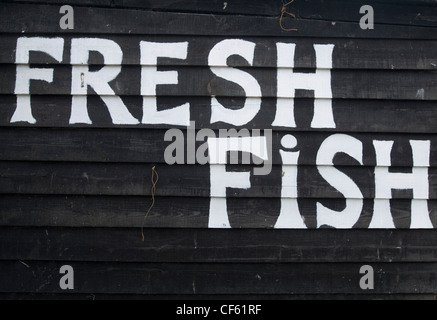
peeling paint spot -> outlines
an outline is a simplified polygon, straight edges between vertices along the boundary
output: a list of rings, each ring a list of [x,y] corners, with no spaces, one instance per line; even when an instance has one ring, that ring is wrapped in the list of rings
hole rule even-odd
[[[227,10],[226,9],[228,5],[227,1],[226,3],[225,1],[224,4],[223,10]]]
[[[424,100],[425,98],[425,91],[422,87],[422,89],[419,89],[417,92],[416,97],[417,99]]]
[[[198,249],[197,235],[195,235],[193,241],[194,239],[194,245],[195,249]]]
[[[196,294],[197,292],[196,287],[195,280],[193,280],[192,285],[193,293]]]
[[[85,172],[84,171],[83,176],[87,181],[89,181],[89,177],[87,173]]]

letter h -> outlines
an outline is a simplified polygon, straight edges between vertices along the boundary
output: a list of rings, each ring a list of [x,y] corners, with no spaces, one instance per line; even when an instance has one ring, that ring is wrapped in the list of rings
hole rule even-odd
[[[295,94],[297,89],[308,90],[314,91],[314,117],[311,124],[311,128],[336,128],[332,107],[332,95],[331,80],[332,58],[335,45],[314,45],[317,69],[315,73],[300,73],[294,72],[295,62],[295,53],[296,45],[288,43],[277,43],[278,60],[277,65],[278,69],[277,76],[277,111],[273,126],[294,128],[296,125],[294,111],[294,102]]]

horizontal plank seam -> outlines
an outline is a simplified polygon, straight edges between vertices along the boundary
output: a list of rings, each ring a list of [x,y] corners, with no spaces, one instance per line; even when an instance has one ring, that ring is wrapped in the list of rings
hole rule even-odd
[[[106,7],[99,7],[101,8],[114,10],[133,11],[140,11],[157,12],[175,14],[193,14],[201,16],[207,16],[205,15],[214,16],[221,16],[244,17],[258,17],[266,19],[279,19],[280,15],[279,11],[277,15],[272,16],[268,16],[250,15],[252,14],[244,15],[240,13],[233,15],[228,14],[214,13],[190,12],[175,11],[175,12],[166,11],[162,11],[159,9],[155,10],[145,9],[125,8]],[[420,28],[424,29],[437,29],[437,26],[425,26],[421,25],[401,24],[375,23],[376,26],[408,27]],[[36,7],[39,6],[60,6],[52,3],[45,4],[25,3],[21,3],[7,2],[8,4],[13,5],[19,6],[25,4],[31,5]],[[310,21],[331,22],[332,20],[323,19],[301,18],[298,17],[297,20],[306,21]],[[335,23],[351,24],[359,26],[359,21],[353,22],[350,21],[336,20]],[[88,8],[90,5],[77,5],[77,7],[83,7]]]
[[[211,12],[211,13],[186,10],[177,10],[153,9],[134,7],[124,7],[114,6],[110,7],[106,6],[92,6],[85,4],[83,5],[74,5],[75,7],[90,8],[97,8],[117,10],[132,11],[138,11],[155,12],[177,14],[185,14],[206,15],[217,16],[250,17],[256,17],[268,19],[279,19],[281,15],[281,11],[278,5],[278,14],[273,15],[241,14],[243,13],[234,14],[215,12]],[[429,29],[427,28],[437,29],[437,26],[426,26],[415,24],[405,24],[383,23],[377,22],[374,26],[388,26],[411,27]],[[14,5],[26,5],[24,4],[35,6],[54,6],[59,7],[59,4],[47,3],[43,3],[21,2],[19,3],[12,1],[7,0],[2,2]],[[296,20],[308,21],[312,21],[333,22],[332,20],[325,19],[303,18],[298,16]],[[360,21],[342,20],[335,20],[336,23],[341,23],[359,25]]]
[[[382,166],[348,165],[333,165],[323,164],[319,165],[315,164],[311,165],[300,164],[296,165],[282,164],[273,164],[273,168],[287,167],[290,168],[296,167],[300,168],[311,167],[325,167],[348,168],[352,167],[362,169],[385,168],[389,168],[395,171],[397,169],[412,168],[437,169],[437,167],[431,166],[388,166],[386,165]],[[25,160],[0,160],[0,164],[3,163],[13,163],[22,164],[26,163],[51,164],[57,164],[64,165],[67,163],[71,164],[80,163],[85,163],[90,164],[94,163],[100,166],[102,163],[108,165],[118,165],[122,166],[133,165],[140,165],[143,163],[132,162],[134,163],[126,162],[116,162],[112,161],[104,162],[100,162],[90,161],[92,162],[73,161],[69,160],[63,161],[55,160],[57,161]],[[200,166],[204,167],[209,166],[220,166],[224,164],[211,164],[205,165],[195,164],[173,165],[168,165],[165,163],[151,162],[143,164],[154,164],[156,163],[165,165],[169,167],[187,167]],[[255,166],[251,164],[228,164],[227,162],[226,166],[237,166],[240,168],[245,168],[250,169]],[[5,174],[0,174],[0,177],[5,177]]]
[[[197,265],[201,266],[208,265],[212,266],[223,265],[244,265],[248,264],[253,265],[278,266],[290,265],[330,265],[332,266],[341,264],[342,265],[359,265],[363,263],[365,264],[369,261],[347,262],[349,261],[333,262],[263,262],[253,262],[249,263],[239,262],[233,262],[229,263],[225,262],[214,263],[208,262],[174,262],[170,263],[166,262],[146,262],[136,261],[132,262],[120,261],[103,262],[97,261],[85,261],[76,261],[74,262],[79,264],[100,265],[108,264],[127,265]],[[49,263],[65,263],[72,262],[69,260],[46,260],[42,261],[38,260],[8,259],[0,260],[0,263],[19,263],[24,262],[27,264],[48,262]],[[375,261],[374,264],[380,265],[418,265],[437,266],[437,262],[424,262],[420,261],[406,262],[383,262]]]

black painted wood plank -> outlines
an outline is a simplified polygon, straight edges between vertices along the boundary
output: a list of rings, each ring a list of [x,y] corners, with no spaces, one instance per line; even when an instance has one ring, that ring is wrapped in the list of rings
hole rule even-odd
[[[320,0],[300,0],[287,7],[288,11],[293,13],[300,19],[316,19],[336,21],[359,21],[362,16],[359,12],[362,5],[372,5],[376,13],[375,18],[375,23],[428,26],[436,26],[435,16],[436,12],[435,4],[428,1],[391,1],[369,0],[364,2],[360,0],[337,1],[335,6]],[[76,6],[109,7],[118,8],[133,8],[158,11],[179,12],[210,13],[229,15],[231,14],[265,16],[280,16],[284,1],[272,1],[268,2],[261,0],[244,1],[240,0],[234,1],[213,0],[208,2],[197,0],[178,1],[174,0],[111,0],[100,0],[96,1],[84,0],[48,0],[38,1],[16,0],[12,1],[6,0],[5,2],[19,2],[42,4],[66,4]]]
[[[0,194],[45,194],[68,195],[101,195],[150,196],[152,184],[150,180],[153,164],[85,163],[33,162],[2,162],[0,164]],[[160,177],[156,192],[156,196],[205,197],[210,197],[210,166],[177,165],[173,166],[165,165],[156,165],[156,170]],[[298,174],[298,197],[303,198],[343,198],[342,194],[327,183],[320,175],[316,166],[300,166]],[[229,189],[227,194],[229,198],[240,197],[245,197],[279,198],[281,194],[281,186],[282,166],[273,166],[271,174],[264,176],[256,176],[251,174],[251,188],[246,190],[240,189]],[[341,167],[340,171],[347,174],[359,187],[365,199],[373,199],[375,195],[374,167]],[[428,171],[430,185],[429,190],[429,199],[437,199],[437,169],[433,168],[428,169],[422,168]],[[252,172],[254,166],[247,166],[229,165],[227,171],[239,171]],[[395,193],[395,198],[404,199],[412,199],[411,192]],[[405,172],[402,168],[393,168],[392,172]]]
[[[190,263],[339,263],[422,262],[437,262],[436,231],[400,230],[393,231],[377,230],[321,230],[313,231],[291,230],[259,230],[239,229],[233,230],[145,229],[145,241],[142,243],[140,228],[131,229],[73,228],[2,228],[0,234],[0,260],[86,262],[99,262]]]
[[[322,129],[326,132],[411,133],[424,133],[429,134],[437,132],[437,111],[434,101],[346,100],[334,99],[332,103],[336,129]],[[16,109],[17,97],[10,95],[3,95],[0,100],[0,127],[38,127],[57,128],[61,127],[76,128],[122,128],[137,129],[154,128],[152,129],[175,128],[170,125],[114,125],[106,106],[98,97],[88,96],[88,107],[92,125],[84,124],[69,124],[71,109],[71,96],[41,96],[33,95],[31,99],[33,115],[37,122],[33,124],[22,122],[11,123],[11,119]],[[312,112],[307,112],[308,109],[312,110],[314,101],[310,99],[295,99],[297,128],[288,128],[272,127],[276,112],[276,98],[264,98],[259,114],[244,127],[248,129],[271,129],[282,132],[309,131],[318,131],[311,127]],[[227,129],[236,127],[223,123],[211,123],[211,98],[189,97],[190,98],[158,97],[158,106],[163,109],[179,105],[189,101],[191,105],[191,120],[196,122],[196,128]],[[143,113],[141,97],[127,97],[122,98],[132,115],[140,121]],[[234,103],[239,105],[245,103],[238,100],[226,102],[231,107]]]
[[[75,293],[136,294],[297,294],[363,294],[359,282],[362,276],[359,272],[362,264],[239,264],[157,264],[135,263],[96,263],[76,262],[70,264],[75,271]],[[437,286],[436,263],[399,263],[384,264],[373,264],[375,271],[375,290],[370,294],[435,294]],[[58,262],[10,261],[0,262],[0,293],[62,293],[59,285],[60,275],[59,270],[64,263]]]
[[[190,228],[203,229],[208,228],[208,223],[210,208],[210,199],[196,197],[156,197],[154,206],[146,218],[145,217],[152,201],[150,197],[92,196],[13,195],[0,195],[0,226],[33,227],[84,227],[89,228],[103,227],[140,228],[144,225],[147,229],[160,228]],[[271,229],[275,227],[280,213],[281,205],[280,199],[250,198],[228,198],[227,203],[228,214],[231,226],[236,229],[244,228],[249,229]],[[305,218],[305,222],[308,228],[313,229],[317,228],[317,202],[333,210],[342,211],[345,206],[344,200],[338,199],[298,199],[300,214]],[[409,229],[411,224],[411,200],[396,199],[391,201],[392,213],[394,219],[395,227],[399,229]],[[374,208],[374,200],[364,200],[362,215],[353,228],[357,229],[367,229],[373,216]],[[437,201],[427,201],[431,220],[437,228]]]
[[[1,195],[0,218],[0,225],[8,226],[75,227],[140,227],[144,224],[145,228],[191,228],[206,228],[208,224],[208,218],[209,198],[197,198],[189,200],[183,197],[155,198],[155,204],[145,222],[145,215],[152,202],[151,197],[122,197],[112,196],[108,197],[102,196],[93,197],[75,196],[37,196],[15,195]],[[250,205],[246,202],[240,205],[240,209],[251,209]],[[275,220],[274,212],[272,218],[268,221]],[[253,208],[252,213],[257,215]]]
[[[256,44],[253,67],[277,67],[277,56],[276,43],[296,43],[295,68],[316,68],[316,59],[313,44],[334,44],[335,48],[332,56],[333,69],[349,69],[426,70],[437,70],[437,41],[403,40],[353,39],[300,38],[256,37],[239,37],[239,38]],[[223,40],[232,39],[232,36],[223,37],[209,36],[168,36],[106,35],[100,38],[114,41],[121,47],[123,54],[123,65],[140,65],[140,42],[145,41],[163,43],[188,42],[188,55],[186,60],[178,59],[160,58],[158,62],[159,66],[208,66],[208,57],[213,47]],[[14,64],[16,60],[17,39],[23,36],[4,34],[0,46],[0,64]],[[63,59],[59,64],[70,64],[71,41],[79,36],[59,34],[55,36],[64,38],[64,50]],[[30,57],[30,64],[58,64],[58,62],[48,55],[43,53],[31,52]],[[248,67],[247,62],[243,59],[235,57],[230,57],[227,62],[234,67]],[[100,65],[104,62],[101,55],[90,54],[89,65]]]
[[[282,303],[282,301],[323,300],[379,300],[418,300],[433,301],[437,299],[436,294],[396,294],[376,295],[368,294],[347,295],[343,294],[329,295],[319,295],[315,294],[299,295],[245,295],[172,295],[168,294],[164,295],[132,295],[124,294],[125,295],[114,294],[110,295],[106,294],[51,294],[26,293],[0,293],[0,300],[24,301],[31,300],[41,301],[52,300],[107,301],[115,300],[116,301],[122,300],[161,301],[189,301],[193,300],[200,301],[229,301],[233,303],[237,301],[269,301],[270,304],[272,300]]]
[[[355,22],[338,22],[330,20],[297,19],[290,22],[289,28],[297,28],[298,32],[287,32],[282,30],[280,26],[280,11],[276,17],[260,17],[254,16],[230,15],[192,14],[104,8],[77,7],[75,11],[76,20],[74,30],[59,30],[59,6],[41,5],[26,5],[26,10],[22,10],[22,5],[6,3],[0,7],[0,30],[7,33],[54,33],[59,32],[81,34],[117,34],[121,33],[132,34],[174,34],[195,35],[250,36],[254,35],[261,36],[306,37],[331,37],[393,39],[436,39],[437,28],[427,28],[425,33],[423,27],[411,26],[399,26],[387,24],[379,24],[377,30],[362,30],[359,25],[359,19]],[[433,17],[426,14],[422,16],[417,14],[412,20],[416,18],[434,23]],[[14,16],[8,13],[15,12]]]
[[[332,92],[322,94],[316,97],[326,99],[336,98],[343,99],[377,99],[400,100],[437,100],[437,80],[434,72],[428,71],[362,70],[358,72],[354,70],[333,70],[331,76]],[[189,67],[180,66],[168,68],[178,72],[179,78],[177,85],[159,85],[156,90],[158,96],[194,97],[246,97],[246,93],[240,85],[217,77],[207,67]],[[30,81],[30,93],[34,95],[71,95],[71,66],[53,66],[54,72],[53,84],[42,81]],[[141,96],[141,66],[125,66],[117,78],[111,82],[111,90],[100,94],[109,96],[118,95]],[[272,68],[244,68],[244,70],[253,76],[260,85],[262,97],[278,97],[277,80],[277,70]],[[15,90],[16,65],[1,65],[0,72],[4,75],[0,80],[0,94],[28,94],[28,92]],[[299,90],[295,97],[314,98],[314,90]],[[92,95],[97,94],[90,88],[87,94]],[[118,68],[113,65],[106,68]]]
[[[397,140],[392,162],[397,166],[411,166],[408,138],[433,139],[436,120],[433,102],[437,96],[435,76],[435,42],[415,39],[436,40],[435,1],[367,1],[376,7],[376,31],[363,31],[358,27],[360,1],[351,0],[335,6],[320,0],[299,0],[288,9],[297,14],[298,20],[285,20],[287,26],[300,28],[297,33],[283,32],[279,26],[280,2],[251,1],[252,7],[243,1],[230,2],[166,1],[94,1],[92,5],[113,9],[89,8],[87,0],[73,0],[67,4],[76,5],[76,30],[67,33],[59,29],[59,5],[1,4],[0,9],[0,30],[8,35],[0,54],[3,71],[2,91],[0,124],[13,127],[0,129],[0,161],[0,176],[0,265],[0,297],[26,297],[20,293],[44,292],[40,297],[59,297],[59,266],[72,262],[76,272],[76,295],[95,298],[94,294],[137,297],[140,293],[154,297],[170,294],[180,297],[208,296],[232,294],[236,297],[277,294],[287,297],[344,297],[349,293],[356,297],[406,297],[412,296],[434,298],[437,289],[436,272],[435,231],[316,231],[232,230],[207,230],[209,199],[209,168],[197,166],[157,167],[161,178],[155,205],[146,222],[146,242],[141,242],[140,227],[150,203],[150,168],[162,160],[163,145],[157,130],[43,129],[15,129],[26,124],[9,124],[15,106],[14,87],[15,76],[14,45],[16,34],[56,36],[101,36],[119,40],[126,53],[124,64],[135,65],[139,58],[138,39],[191,41],[195,52],[181,67],[171,60],[163,60],[163,70],[199,70],[188,65],[206,66],[207,53],[217,39],[242,37],[260,43],[255,60],[255,68],[247,70],[266,82],[275,78],[275,41],[295,41],[289,37],[299,39],[298,67],[314,68],[314,56],[309,49],[313,40],[337,43],[333,68],[355,70],[333,71],[334,96],[334,110],[339,132],[356,132],[365,145],[365,168],[356,168],[351,160],[339,157],[340,169],[356,180],[366,198],[362,216],[355,228],[367,228],[372,215],[374,190],[372,138]],[[279,215],[281,168],[277,166],[269,177],[251,178],[253,188],[247,191],[228,190],[231,226],[235,228],[272,228]],[[192,112],[200,127],[215,127],[208,124],[210,95],[242,96],[241,88],[218,81],[206,70],[180,76],[184,85],[159,89],[159,94],[177,96],[158,99],[178,105],[188,101],[194,104]],[[315,206],[318,200],[330,208],[344,209],[344,199],[320,178],[314,165],[315,147],[303,153],[299,172],[299,206],[309,226],[316,227]],[[68,127],[71,97],[66,96],[32,97],[40,127]],[[141,98],[139,94],[139,67],[125,66],[121,78],[114,82],[136,118],[141,119]],[[32,82],[31,93],[69,94],[69,65],[55,69],[55,86]],[[410,220],[411,193],[394,193],[397,200],[391,201],[396,228],[408,228]],[[359,268],[364,262],[376,266],[377,290],[365,296],[359,287]],[[90,97],[91,115],[96,127],[113,128],[108,113],[97,97]],[[321,141],[328,133],[310,133],[308,116],[295,131],[302,146]],[[265,98],[262,113],[249,125],[255,128],[270,126],[276,99]],[[430,198],[436,199],[436,173],[434,167],[430,171]],[[428,202],[432,221],[437,227],[437,202],[433,200]],[[32,55],[32,63],[54,64],[40,55]],[[267,97],[275,97],[275,84],[262,88]],[[241,105],[243,99],[222,99],[226,103]],[[311,99],[298,99],[301,108],[312,104]],[[252,171],[251,167],[235,166],[227,169]],[[245,67],[243,61],[233,58],[230,64]],[[277,130],[276,150],[280,135],[288,131]],[[139,125],[137,129],[166,127]],[[99,57],[93,57],[92,64],[99,64]],[[189,89],[200,83],[200,91]],[[31,228],[11,228],[5,226],[27,226]],[[144,10],[124,10],[121,6]],[[409,168],[394,168],[406,173]],[[409,132],[425,135],[405,135]]]
[[[126,163],[166,163],[164,155],[165,150],[173,143],[164,141],[166,130],[127,130],[105,129],[85,129],[73,128],[63,129],[41,128],[0,128],[0,160],[14,161],[99,162]],[[437,167],[437,139],[436,135],[412,134],[376,134],[361,133],[348,135],[361,142],[363,146],[363,166],[377,166],[373,141],[395,141],[392,153],[392,165],[402,167],[413,167],[412,151],[410,144],[410,140],[431,141],[430,167]],[[293,151],[300,152],[299,165],[329,165],[328,162],[316,163],[317,156],[323,142],[336,133],[306,132],[297,132],[292,134],[299,142]],[[281,142],[284,136],[290,134],[285,132],[273,132],[271,141],[272,149],[272,163],[278,165],[283,164],[279,151],[283,149]],[[345,156],[339,156],[334,159],[334,164],[344,166],[357,166],[358,162]],[[187,131],[183,130],[185,138],[184,159],[187,160]],[[196,151],[205,141],[195,143]],[[220,132],[215,130],[216,137],[220,137]]]

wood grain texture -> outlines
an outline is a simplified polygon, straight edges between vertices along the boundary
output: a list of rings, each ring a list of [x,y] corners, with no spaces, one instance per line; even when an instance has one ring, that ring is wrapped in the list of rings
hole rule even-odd
[[[333,55],[333,69],[408,70],[437,70],[437,41],[403,40],[353,39],[299,38],[261,37],[237,37],[240,39],[251,42],[256,44],[253,67],[260,67],[277,68],[277,43],[296,43],[295,68],[316,68],[316,59],[313,44],[335,44]],[[208,66],[208,56],[213,47],[223,40],[231,39],[234,37],[200,36],[176,36],[164,35],[160,36],[136,35],[105,35],[98,38],[114,41],[119,45],[123,52],[123,65],[140,65],[140,43],[144,41],[162,43],[188,42],[188,54],[187,59],[180,59],[160,58],[157,63],[161,66]],[[47,54],[35,52],[31,52],[29,61],[33,64],[70,64],[71,40],[79,38],[92,38],[97,36],[91,34],[79,36],[75,35],[53,34],[52,36],[61,37],[64,41],[64,50],[63,59],[59,63]],[[0,64],[16,64],[16,54],[17,40],[24,35],[16,35],[4,34],[0,46]],[[248,63],[240,57],[232,56],[228,58],[228,65],[235,67],[247,67]],[[100,54],[90,53],[89,65],[100,65],[104,62]],[[213,66],[227,66],[222,63],[214,63]]]
[[[187,0],[183,1],[175,0],[149,0],[145,1],[137,0],[70,0],[5,0],[4,2],[20,3],[53,4],[68,4],[78,6],[149,9],[156,11],[199,12],[226,14],[255,15],[260,16],[274,16],[279,15],[283,4],[280,2],[267,2],[260,0],[241,0],[237,2],[230,2],[225,6],[223,2],[218,0],[212,0],[207,4],[202,1],[196,0]],[[323,1],[319,0],[304,1],[296,1],[293,5],[288,8],[292,11],[298,11],[300,17],[306,17],[307,14],[309,19],[329,19],[330,15],[335,15],[337,20],[341,18],[348,21],[354,19],[363,3],[359,0],[337,1],[342,10],[336,10],[331,6]],[[383,8],[389,8],[396,11],[396,15],[382,12],[376,17],[387,23],[395,23],[396,19],[400,19],[404,17],[399,15],[399,11],[403,10],[403,14],[407,16],[413,12],[419,12],[426,9],[431,10],[435,8],[435,3],[431,0],[370,0],[366,2],[379,10]],[[409,24],[419,23],[425,20],[425,17],[418,16],[414,16],[409,20],[403,22]]]
[[[85,0],[29,0],[16,0],[12,1],[7,0],[3,2],[20,2],[40,4],[67,4],[75,6],[85,6],[119,8],[133,8],[147,10],[170,12],[202,13],[228,15],[280,16],[283,2],[277,1],[266,2],[261,0],[242,0],[234,2],[229,1],[225,4],[220,0],[213,0],[206,3],[204,1],[194,0],[177,1],[173,0],[149,0],[145,1],[139,0],[99,0],[95,1]],[[366,4],[371,5],[377,13],[375,19],[376,23],[427,26],[431,27],[436,25],[435,17],[436,13],[435,3],[428,1],[418,1],[406,0],[402,1],[384,0],[367,0]],[[289,11],[294,13],[299,19],[316,20],[347,21],[356,22],[361,18],[359,10],[363,4],[360,0],[336,1],[337,5],[333,6],[321,0],[301,0],[288,7]]]
[[[291,301],[314,300],[318,301],[347,300],[403,300],[407,301],[414,300],[418,300],[433,301],[437,299],[436,294],[374,294],[356,294],[316,295],[318,294],[298,295],[228,295],[154,295],[126,294],[122,295],[112,294],[46,294],[24,293],[11,293],[9,294],[0,294],[0,299],[7,301],[23,301],[32,300],[43,301],[50,300],[99,301],[117,301],[121,300],[142,301],[152,301],[155,303],[165,303],[179,301],[194,301],[198,304],[202,301],[209,304],[218,300],[226,302],[227,301],[234,303],[236,301],[269,301],[274,307],[278,303],[286,303],[286,301]]]
[[[374,214],[374,205],[386,200],[375,197],[375,174],[376,156],[372,140],[394,141],[391,172],[410,173],[413,162],[409,140],[431,140],[430,168],[420,168],[428,171],[430,188],[428,206],[431,223],[437,228],[437,161],[436,153],[437,101],[437,6],[434,0],[370,0],[365,3],[375,8],[375,30],[361,30],[359,9],[364,2],[357,0],[298,0],[286,9],[296,14],[297,19],[283,19],[285,27],[298,28],[298,32],[284,32],[279,25],[282,1],[248,0],[231,1],[169,0],[5,0],[0,5],[0,241],[0,299],[235,299],[437,299],[437,233],[433,230],[410,230],[413,192],[394,190],[390,204],[396,230],[367,230]],[[273,171],[269,176],[256,177],[251,174],[251,189],[228,189],[226,201],[231,230],[208,230],[210,206],[210,167],[195,165],[165,166],[163,156],[167,143],[163,141],[167,125],[114,125],[106,106],[91,88],[88,92],[88,110],[93,125],[70,125],[71,103],[71,39],[82,37],[113,39],[123,50],[122,72],[110,85],[136,119],[142,119],[140,42],[190,42],[187,60],[158,59],[159,71],[179,71],[178,85],[157,86],[158,108],[164,109],[190,102],[192,119],[198,128],[228,129],[233,127],[223,123],[211,123],[211,96],[216,96],[223,105],[234,108],[243,107],[245,93],[239,85],[217,78],[208,67],[208,54],[215,44],[225,39],[242,39],[256,43],[253,68],[242,57],[231,56],[226,63],[249,73],[261,83],[262,105],[259,114],[245,127],[249,129],[273,129]],[[277,42],[296,43],[295,72],[315,72],[316,60],[312,44],[334,44],[332,83],[335,129],[316,129],[310,127],[314,95],[311,91],[296,91],[296,128],[273,127],[277,101]],[[346,207],[345,197],[323,179],[316,166],[316,154],[323,140],[335,133],[349,134],[363,143],[364,166],[344,155],[336,155],[334,165],[357,184],[364,197],[362,213],[352,230],[318,229],[317,203],[340,212]],[[62,37],[65,41],[63,58],[60,64],[45,54],[32,52],[30,58],[31,68],[54,68],[54,82],[30,81],[32,113],[38,123],[10,123],[16,107],[16,45],[18,37]],[[295,150],[301,152],[298,170],[298,208],[309,230],[273,230],[281,209],[280,139],[287,134],[293,134],[299,142]],[[75,291],[67,294],[59,288],[59,268],[67,263],[75,269]],[[60,30],[59,6],[64,3],[75,6],[75,30]],[[363,292],[360,287],[360,267],[366,263],[375,268],[375,290]],[[144,219],[152,201],[151,169],[154,165],[160,177],[152,210]],[[94,71],[102,67],[102,55],[92,53],[89,63]],[[226,170],[253,172],[253,165],[229,165]],[[145,226],[143,243],[141,237],[141,226]]]
[[[325,133],[341,132],[348,133],[354,132],[365,133],[419,133],[432,134],[437,132],[437,113],[434,101],[374,100],[352,100],[334,99],[332,103],[336,129],[322,129]],[[33,95],[31,99],[33,116],[37,120],[36,124],[21,122],[11,123],[11,119],[16,109],[17,97],[10,95],[3,95],[0,100],[0,127],[34,127],[57,128],[94,128],[141,129],[171,129],[171,125],[114,125],[106,106],[100,98],[95,96],[88,96],[88,107],[92,125],[82,124],[69,125],[71,111],[71,96],[43,96]],[[244,127],[248,129],[270,129],[283,132],[293,132],[298,131],[307,132],[322,131],[311,128],[311,124],[313,113],[306,110],[313,110],[314,101],[310,99],[295,99],[297,128],[281,128],[272,126],[276,112],[276,98],[264,98],[259,114]],[[211,124],[211,97],[205,97],[158,97],[158,106],[163,109],[179,105],[189,101],[191,105],[191,120],[196,122],[196,128],[227,129],[235,128],[234,126],[220,122]],[[141,97],[123,96],[122,99],[133,116],[140,121],[143,114]],[[230,99],[223,102],[230,106],[244,104],[240,99]],[[124,135],[123,130],[118,130],[119,135]]]
[[[432,245],[437,239],[436,231],[384,230],[319,230],[316,234],[301,230],[252,230],[246,229],[229,231],[225,230],[161,229],[146,229],[144,243],[139,228],[130,229],[108,228],[2,228],[0,234],[1,244],[0,260],[45,261],[78,262],[82,261],[99,262],[186,263],[331,263],[380,263],[437,262],[437,249]]]
[[[437,100],[437,80],[433,71],[426,71],[363,70],[359,72],[352,70],[333,70],[331,76],[332,94],[320,94],[315,98],[326,99],[336,98],[341,99],[371,99],[394,100]],[[164,69],[161,71],[177,71],[179,76],[179,83],[175,85],[159,85],[156,90],[157,96],[196,97],[247,97],[244,89],[238,84],[216,77],[208,67],[189,67],[179,66]],[[55,70],[53,83],[48,83],[44,81],[30,81],[30,93],[36,95],[71,95],[71,66],[56,65],[51,68]],[[99,94],[107,96],[121,95],[126,96],[141,96],[141,67],[131,66],[125,66],[117,78],[111,82],[111,88]],[[272,68],[241,68],[256,79],[260,85],[262,97],[281,98],[287,98],[278,94],[277,85],[277,70]],[[0,71],[3,76],[0,80],[0,94],[28,94],[28,92],[15,90],[16,65],[0,65]],[[314,90],[299,90],[295,97],[302,98],[314,98]],[[89,89],[88,95],[96,95],[94,90]],[[108,70],[118,68],[115,66],[107,66]]]
[[[197,197],[156,197],[154,207],[145,220],[146,213],[151,203],[151,198],[143,196],[132,197],[120,196],[92,196],[70,195],[66,196],[44,195],[10,195],[0,195],[0,226],[27,227],[39,227],[116,228],[139,228],[143,226],[149,229],[160,228],[183,229],[189,228],[200,229],[207,229],[208,225],[210,199]],[[281,205],[280,198],[230,198],[227,202],[230,224],[235,229],[273,229],[278,221]],[[299,198],[298,202],[300,213],[305,219],[306,226],[311,229],[318,229],[317,218],[317,201],[333,210],[341,211],[346,207],[343,199],[317,199]],[[401,199],[391,200],[393,220],[397,229],[409,229],[411,224],[411,200]],[[363,211],[354,228],[359,229],[367,229],[373,216],[375,200],[364,200]],[[431,200],[428,204],[431,221],[437,226],[437,201]],[[317,236],[312,232],[308,232],[309,236]]]
[[[153,164],[89,163],[47,162],[10,162],[0,161],[0,194],[7,194],[105,195],[138,196],[151,196],[151,184],[150,180]],[[156,196],[203,197],[210,197],[209,166],[175,165],[156,165],[156,170],[159,174],[160,180],[156,192]],[[228,189],[227,196],[231,198],[250,198],[254,197],[271,198],[279,198],[281,194],[281,186],[282,166],[273,166],[271,174],[266,176],[259,176],[251,175],[251,188],[247,190],[241,189]],[[337,190],[328,184],[320,175],[316,166],[299,166],[298,183],[298,197],[303,198],[327,198],[342,199],[343,195]],[[375,186],[374,167],[340,167],[341,171],[348,175],[359,187],[365,199],[375,199]],[[429,199],[437,199],[437,169],[431,167],[428,171],[429,177]],[[254,166],[234,165],[229,165],[227,170],[252,172]],[[395,198],[402,199],[412,199],[412,192],[395,192]],[[405,168],[393,168],[392,172],[406,172]],[[410,173],[412,168],[407,168]]]
[[[274,17],[265,17],[233,15],[193,14],[105,8],[77,7],[75,11],[76,18],[74,30],[66,30],[65,33],[86,34],[155,34],[192,35],[249,36],[273,36],[290,37],[290,33],[282,30],[279,23],[280,12]],[[407,24],[403,25],[380,24],[377,31],[362,30],[359,26],[359,19],[352,22],[339,22],[328,20],[299,19],[291,21],[289,28],[296,28],[300,31],[292,33],[292,37],[361,38],[384,39],[436,39],[437,29],[429,28],[424,32],[424,27]],[[27,5],[27,10],[20,10],[21,5],[7,3],[0,7],[0,30],[5,30],[6,33],[50,34],[59,31],[59,6],[41,5]],[[424,14],[428,19],[433,20],[432,16]],[[7,13],[15,12],[14,17]],[[254,24],[258,28],[253,28]]]
[[[295,294],[363,294],[359,285],[361,264],[302,264],[160,264],[138,263],[102,263],[76,262],[71,264],[75,271],[75,293],[139,294],[287,294],[291,292]],[[435,294],[437,263],[391,263],[387,264],[375,263],[375,289],[372,294],[390,293],[395,294]],[[0,265],[0,291],[4,293],[63,293],[59,286],[59,268],[64,264],[60,262],[43,262],[25,261],[25,265],[18,261],[2,261]]]
[[[163,141],[167,130],[135,130],[64,128],[60,129],[48,128],[0,128],[0,161],[85,162],[159,164],[165,164],[164,152],[173,142]],[[430,167],[437,167],[437,139],[435,135],[427,134],[379,134],[357,133],[348,135],[361,142],[363,147],[363,165],[371,167],[377,165],[373,141],[395,141],[391,154],[392,158],[392,165],[396,167],[413,167],[413,158],[410,140],[431,141]],[[312,132],[292,132],[298,143],[292,152],[300,152],[299,165],[330,165],[329,161],[316,163],[318,153],[323,142],[336,133]],[[281,165],[282,161],[279,150],[286,149],[280,145],[283,137],[291,133],[274,131],[272,135],[272,164]],[[345,155],[338,154],[334,159],[334,164],[340,166],[359,166],[358,162]],[[184,155],[185,163],[187,158],[187,140],[185,142]],[[196,151],[207,140],[195,143]],[[188,131],[183,130],[186,140]],[[219,137],[219,130],[213,132]]]

